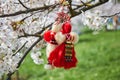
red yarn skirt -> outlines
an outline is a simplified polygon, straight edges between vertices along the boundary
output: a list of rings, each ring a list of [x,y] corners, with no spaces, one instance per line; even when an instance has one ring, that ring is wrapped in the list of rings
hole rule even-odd
[[[74,46],[72,49],[72,54],[71,61],[67,62],[65,59],[65,43],[63,43],[60,45],[56,48],[54,48],[56,49],[51,52],[49,57],[48,58],[49,63],[56,67],[62,67],[66,69],[68,69],[76,66],[77,60],[75,56]]]

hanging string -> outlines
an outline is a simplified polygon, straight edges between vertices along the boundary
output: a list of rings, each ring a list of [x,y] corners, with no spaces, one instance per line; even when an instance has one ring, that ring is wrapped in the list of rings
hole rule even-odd
[[[59,23],[63,23],[69,21],[70,23],[70,15],[68,13],[68,9],[69,11],[68,7],[69,5],[68,1],[64,0],[60,0],[60,8],[58,14],[57,12],[57,17],[55,21],[57,21],[58,25]],[[67,12],[66,13],[66,11],[67,11]]]

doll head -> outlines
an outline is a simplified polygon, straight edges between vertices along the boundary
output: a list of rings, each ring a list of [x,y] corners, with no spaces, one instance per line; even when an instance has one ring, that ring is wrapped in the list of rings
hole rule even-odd
[[[65,22],[62,26],[61,32],[64,34],[66,34],[71,32],[71,27],[72,29],[70,22]]]

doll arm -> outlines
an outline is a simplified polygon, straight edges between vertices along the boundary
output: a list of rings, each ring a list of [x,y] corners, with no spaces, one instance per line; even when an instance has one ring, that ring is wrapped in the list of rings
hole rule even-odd
[[[78,42],[79,38],[78,34],[74,32],[71,32],[70,34],[72,43],[74,44]]]
[[[54,37],[56,33],[51,31],[47,31],[45,32],[43,37],[46,42],[53,44],[57,44]]]
[[[43,36],[43,37],[46,42],[50,42],[51,38],[50,36],[51,32],[52,31],[46,31]]]

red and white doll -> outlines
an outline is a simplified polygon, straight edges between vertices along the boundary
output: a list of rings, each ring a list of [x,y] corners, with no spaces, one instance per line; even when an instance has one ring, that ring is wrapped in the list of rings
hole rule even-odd
[[[78,41],[78,35],[76,33],[72,32],[71,31],[72,27],[71,26],[70,21],[66,21],[62,23],[60,22],[59,24],[57,21],[52,25],[52,29],[48,31],[47,30],[44,34],[44,39],[47,43],[46,53],[48,61],[48,64],[46,65],[45,66],[46,69],[53,69],[55,67],[63,68],[68,69],[76,66],[77,60],[75,56],[74,44]]]

